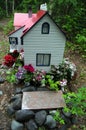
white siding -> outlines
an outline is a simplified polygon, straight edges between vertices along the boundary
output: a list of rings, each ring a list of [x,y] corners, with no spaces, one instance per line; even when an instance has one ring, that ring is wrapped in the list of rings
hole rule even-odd
[[[18,51],[23,48],[23,45],[21,45],[21,37],[23,29],[23,26],[22,28],[16,31],[9,36],[10,37],[17,37],[18,39],[18,45],[16,47]],[[11,50],[11,46],[10,44],[10,48]]]
[[[65,37],[61,31],[56,25],[54,22],[53,24],[53,22],[48,15],[44,16],[28,33],[23,37],[24,55],[25,64],[31,64],[37,69],[43,69],[47,71],[50,69],[50,65],[49,67],[37,67],[36,64],[36,54],[39,53],[51,54],[51,60],[50,64],[52,65],[56,65],[62,62],[64,50],[66,38]],[[48,22],[50,25],[50,30],[49,34],[41,34],[41,29],[42,25],[44,22]]]

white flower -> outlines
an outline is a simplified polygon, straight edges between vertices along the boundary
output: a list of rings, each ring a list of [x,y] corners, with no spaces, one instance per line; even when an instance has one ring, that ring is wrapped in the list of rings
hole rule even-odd
[[[60,81],[60,85],[62,86],[66,86],[67,84],[67,80],[66,79],[62,79],[64,80]]]

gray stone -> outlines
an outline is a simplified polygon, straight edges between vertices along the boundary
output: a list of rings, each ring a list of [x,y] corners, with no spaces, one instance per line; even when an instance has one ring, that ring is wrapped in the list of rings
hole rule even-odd
[[[50,110],[49,113],[50,115],[55,116],[56,112],[56,110]]]
[[[10,117],[11,116],[15,113],[15,111],[12,106],[13,105],[11,105],[7,107],[7,113]]]
[[[12,120],[11,126],[11,130],[24,130],[24,125],[22,123],[15,121],[17,120]]]
[[[35,114],[35,119],[36,123],[40,126],[43,125],[44,121],[45,123],[47,113],[45,112],[47,111],[42,110],[38,112]]]
[[[66,124],[62,125],[62,127],[57,130],[68,130],[68,126],[69,125]]]
[[[15,96],[11,97],[10,102],[14,102],[15,100],[20,98],[21,99],[22,98],[22,94],[16,94]]]
[[[29,110],[19,110],[15,113],[15,117],[17,121],[24,122],[22,121],[26,122],[24,121],[29,121],[29,119],[33,118],[35,114],[33,111]]]
[[[48,128],[52,129],[56,127],[56,122],[52,116],[51,115],[47,115],[46,121],[45,124]]]
[[[18,110],[22,108],[21,107],[22,102],[21,98],[19,98],[15,100],[12,104],[14,110]]]
[[[62,110],[63,114],[67,117],[71,117],[72,113],[71,115],[71,112],[65,112],[63,108]]]
[[[25,92],[36,91],[36,88],[33,86],[28,86],[30,87],[26,87],[22,89],[22,92]]]
[[[27,130],[38,130],[38,127],[34,120],[31,120],[26,123]]]
[[[22,93],[22,89],[20,88],[16,88],[15,93],[16,94],[21,94]]]
[[[63,114],[61,114],[62,119],[66,122],[65,123],[70,125],[71,123],[71,122],[70,118],[67,117]]]
[[[78,117],[77,116],[73,116],[71,120],[72,124],[78,124]]]
[[[3,79],[0,75],[0,83],[4,83],[5,79]]]
[[[29,87],[30,85],[30,83],[29,82],[25,82],[24,88],[25,87]]]
[[[3,91],[0,90],[0,95],[3,95]]]

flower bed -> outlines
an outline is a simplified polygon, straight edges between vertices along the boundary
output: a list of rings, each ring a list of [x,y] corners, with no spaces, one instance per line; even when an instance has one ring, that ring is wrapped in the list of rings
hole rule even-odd
[[[28,129],[26,130],[30,130],[30,126],[32,126],[31,130],[32,130],[32,128],[37,130],[44,129],[59,129],[64,128],[66,129],[71,126],[74,122],[75,124],[74,119],[79,115],[83,115],[85,111],[86,105],[85,106],[86,95],[84,95],[85,90],[86,91],[85,87],[78,91],[78,94],[74,93],[70,93],[68,89],[68,84],[69,86],[70,81],[74,79],[76,75],[76,68],[75,64],[71,63],[68,59],[64,59],[62,63],[57,66],[51,66],[51,68],[50,72],[46,72],[42,70],[35,70],[35,68],[30,64],[25,66],[22,60],[23,59],[19,59],[20,55],[14,55],[14,53],[12,54],[8,54],[7,57],[9,58],[5,58],[4,66],[5,65],[8,67],[8,71],[6,72],[7,76],[7,81],[13,83],[17,84],[17,86],[22,83],[23,83],[23,88],[17,87],[19,88],[15,88],[16,90],[15,96],[11,98],[11,105],[10,103],[7,110],[9,115],[11,116],[15,115],[15,119],[13,121],[12,119],[11,129],[13,130],[13,127],[17,125],[18,127],[15,129],[20,129],[20,126],[22,130],[23,130],[25,126]],[[36,117],[35,117],[38,111],[34,113],[34,111],[30,112],[35,116],[31,116],[31,118],[26,121],[21,121],[17,118],[22,118],[20,115],[20,113],[26,113],[21,110],[22,94],[23,92],[28,91],[42,91],[46,90],[48,91],[50,90],[55,91],[62,90],[64,94],[64,97],[67,105],[65,108],[51,111],[49,110],[43,110],[46,116],[45,117],[46,120],[42,122],[44,123],[39,125],[37,121],[34,121]],[[48,122],[51,118],[52,121],[49,126]],[[52,127],[53,123],[55,125]],[[41,112],[40,110],[39,113]],[[19,117],[16,116],[18,115]],[[47,120],[47,124],[46,122]]]

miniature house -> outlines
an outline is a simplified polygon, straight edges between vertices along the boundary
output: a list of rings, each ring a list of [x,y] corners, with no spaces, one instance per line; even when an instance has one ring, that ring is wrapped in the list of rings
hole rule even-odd
[[[34,15],[30,9],[29,13],[15,13],[14,16],[14,23],[15,31],[14,31],[9,34],[10,50],[11,51],[16,50],[21,51],[19,50],[24,49],[24,65],[31,64],[37,69],[42,69],[46,71],[48,71],[49,70],[51,65],[57,65],[62,62],[63,58],[64,50],[65,46],[66,38],[63,32],[62,31],[56,24],[48,13],[47,11],[40,10],[35,14]]]

